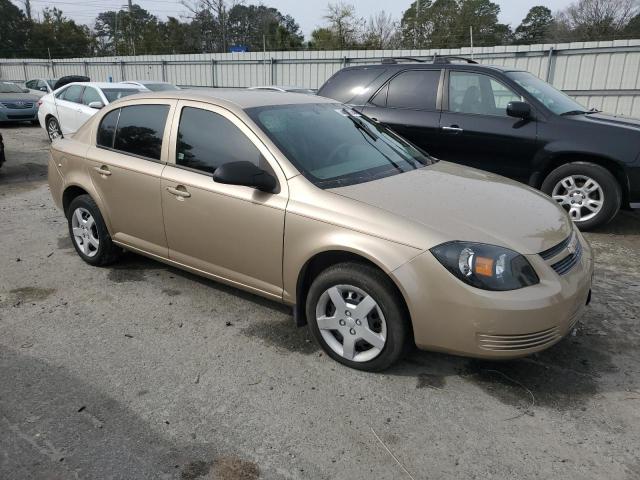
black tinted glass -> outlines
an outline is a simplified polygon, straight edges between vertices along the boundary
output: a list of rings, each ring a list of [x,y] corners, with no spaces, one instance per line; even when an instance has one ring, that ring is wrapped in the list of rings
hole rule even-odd
[[[365,92],[367,87],[379,76],[386,70],[380,68],[361,68],[363,69],[343,70],[329,80],[327,82],[318,93],[319,95],[337,100],[341,102],[347,102],[351,100],[355,97]]]
[[[82,94],[84,87],[80,85],[72,85],[65,90],[62,95],[62,98],[67,101],[78,103],[80,103]]]
[[[440,75],[440,70],[427,70],[417,71],[407,71],[397,76],[390,82],[387,103],[387,107],[398,108],[405,108],[431,110],[436,109],[436,100]]]
[[[248,161],[260,166],[260,152],[244,133],[239,130],[235,125],[221,115],[200,109],[187,107],[183,109],[179,126],[176,164],[210,173],[212,173],[223,164],[233,162]]]
[[[160,159],[163,135],[169,106],[165,105],[141,105],[122,108],[117,126],[114,148],[121,151],[157,160]]]
[[[98,129],[97,140],[97,145],[109,148],[113,148],[114,135],[117,124],[118,118],[120,112],[119,108],[107,114],[102,120]]]
[[[140,93],[140,90],[135,89],[113,88],[103,88],[102,91],[105,96],[110,103],[116,100],[133,94]]]

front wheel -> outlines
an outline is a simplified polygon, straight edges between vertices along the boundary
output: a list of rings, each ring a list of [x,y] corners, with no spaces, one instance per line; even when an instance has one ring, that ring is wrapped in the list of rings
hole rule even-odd
[[[379,371],[388,367],[401,358],[406,349],[410,333],[408,317],[397,291],[388,277],[378,270],[370,266],[357,263],[343,263],[331,267],[319,274],[313,282],[307,295],[306,312],[310,327],[315,338],[328,355],[338,362],[355,369],[370,371]]]
[[[587,162],[573,162],[561,166],[552,171],[543,182],[541,190],[550,196],[566,210],[573,221],[583,231],[589,230],[604,225],[613,219],[620,209],[622,198],[620,185],[612,174],[602,166]]]
[[[59,123],[55,117],[49,117],[46,122],[47,129],[47,133],[50,141],[52,142],[57,139],[63,137],[63,135]]]

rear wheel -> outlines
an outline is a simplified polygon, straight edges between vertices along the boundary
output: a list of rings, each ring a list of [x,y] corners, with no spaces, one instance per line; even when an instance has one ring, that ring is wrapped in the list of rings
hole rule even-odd
[[[409,327],[406,312],[396,290],[388,277],[378,270],[370,266],[356,263],[343,263],[331,267],[319,274],[313,282],[307,295],[306,312],[313,335],[328,355],[339,362],[352,368],[369,371],[379,371],[388,367],[401,358],[409,339]]]
[[[587,162],[573,162],[558,167],[549,174],[542,184],[542,191],[548,194],[566,210],[573,221],[582,230],[589,230],[604,225],[613,219],[620,209],[622,196],[620,185],[612,174],[606,169],[601,166]]]
[[[47,132],[49,138],[51,142],[59,138],[62,138],[63,136],[59,123],[55,117],[49,117],[46,122]]]

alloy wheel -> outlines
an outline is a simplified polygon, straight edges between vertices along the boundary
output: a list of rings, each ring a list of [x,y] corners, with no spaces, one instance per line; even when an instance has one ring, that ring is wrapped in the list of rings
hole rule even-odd
[[[48,121],[47,126],[47,130],[49,137],[52,141],[57,139],[61,137],[61,132],[58,124],[56,120],[52,119]]]
[[[573,221],[578,222],[585,222],[595,217],[602,210],[604,203],[604,193],[602,188],[599,183],[592,178],[585,175],[570,175],[559,181],[554,187],[551,196],[557,202],[568,212]]]
[[[382,311],[375,299],[360,288],[350,285],[335,285],[326,290],[320,297],[316,306],[316,323],[324,341],[335,353],[348,360],[356,362],[367,362],[377,357],[383,351],[387,338],[387,325]]]
[[[91,214],[87,209],[79,207],[72,213],[72,229],[74,241],[81,252],[88,257],[94,257],[98,252],[100,242],[98,234],[96,222]]]

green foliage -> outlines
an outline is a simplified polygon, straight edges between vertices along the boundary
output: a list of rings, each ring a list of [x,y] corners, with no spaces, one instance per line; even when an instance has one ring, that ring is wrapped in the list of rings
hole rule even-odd
[[[25,51],[29,26],[28,20],[21,10],[14,5],[8,0],[0,0],[0,57],[21,57],[25,55]]]
[[[94,51],[94,41],[89,30],[86,26],[79,25],[64,16],[62,11],[54,7],[53,9],[45,8],[43,12],[43,21],[31,23],[28,46],[31,51],[41,52],[41,56],[46,57],[51,52],[51,57],[80,57],[92,55]]]
[[[530,10],[519,26],[515,30],[514,35],[516,43],[521,44],[529,44],[544,43],[548,37],[549,32],[554,20],[551,10],[544,6],[533,6]]]

